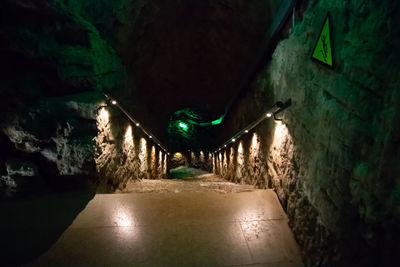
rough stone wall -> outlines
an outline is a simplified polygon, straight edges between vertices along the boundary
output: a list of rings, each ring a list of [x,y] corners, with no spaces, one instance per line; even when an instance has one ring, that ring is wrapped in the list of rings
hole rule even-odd
[[[262,122],[262,124],[255,131],[251,131],[234,143],[232,143],[225,148],[214,155],[212,163],[214,172],[226,179],[233,182],[251,184],[259,188],[267,188],[270,183],[267,168],[266,152],[264,148],[269,145],[263,140],[268,140],[269,133],[265,131],[270,129],[272,121]]]
[[[399,4],[395,1],[312,1],[308,2],[301,19],[291,31],[289,37],[279,43],[268,66],[262,71],[250,92],[238,101],[237,108],[227,120],[227,128],[240,130],[246,123],[246,113],[240,111],[243,106],[252,106],[252,112],[261,114],[276,101],[292,100],[292,106],[282,113],[283,123],[264,122],[255,130],[260,142],[260,148],[251,149],[250,133],[234,144],[233,164],[224,167],[230,146],[214,157],[215,171],[228,179],[238,182],[254,183],[251,172],[258,175],[259,185],[265,185],[275,189],[289,217],[289,223],[301,247],[306,266],[393,266],[399,249],[400,193],[400,169],[399,144],[400,136],[399,89],[400,53],[396,50],[400,43]],[[331,70],[310,60],[310,56],[328,10],[331,14],[335,68]]]
[[[139,179],[157,179],[166,178],[166,168],[167,154],[158,148],[156,144],[144,134],[141,130],[124,119],[122,114],[116,110],[103,107],[99,109],[97,117],[97,125],[99,133],[95,138],[96,146],[96,150],[95,159],[97,170],[101,178],[98,190],[107,192],[125,188],[128,181]]]
[[[212,163],[212,153],[208,152],[200,151],[191,151],[190,154],[190,164],[188,164],[192,167],[202,169],[211,172],[213,168]]]
[[[143,1],[126,0],[112,1],[72,1],[46,0],[42,1],[28,0],[20,1],[6,0],[0,2],[0,15],[1,39],[0,48],[1,64],[0,96],[4,101],[0,107],[0,194],[12,195],[16,192],[41,190],[43,183],[59,188],[70,185],[84,183],[87,179],[95,181],[97,176],[94,158],[94,138],[97,134],[96,121],[96,109],[104,98],[102,90],[116,91],[122,88],[126,77],[124,68],[111,43],[114,38],[104,36],[113,30],[111,25],[120,25],[121,30],[132,25]],[[36,170],[32,173],[19,170],[32,168]],[[8,162],[20,162],[12,165]]]

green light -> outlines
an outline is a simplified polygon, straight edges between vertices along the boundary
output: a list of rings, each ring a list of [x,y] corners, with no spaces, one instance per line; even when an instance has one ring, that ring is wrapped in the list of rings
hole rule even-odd
[[[224,117],[224,116],[223,114],[220,118],[211,122],[212,125],[217,125],[221,123]]]
[[[179,125],[184,131],[187,131],[188,129],[188,125],[182,122],[180,122]]]
[[[225,116],[226,115],[222,115],[221,117],[216,120],[209,122],[207,122],[199,123],[200,126],[210,126],[217,125],[221,123]]]

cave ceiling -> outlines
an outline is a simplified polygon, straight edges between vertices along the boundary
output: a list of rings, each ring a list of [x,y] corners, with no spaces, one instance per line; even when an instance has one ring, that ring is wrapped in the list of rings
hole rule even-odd
[[[235,94],[249,66],[256,55],[265,34],[269,29],[273,16],[279,6],[279,1],[230,1],[176,0],[168,1],[154,0],[146,3],[140,11],[133,26],[129,28],[119,27],[119,37],[114,39],[114,45],[126,68],[129,76],[129,81],[123,92],[119,92],[121,98],[125,100],[133,113],[153,116],[157,114],[158,123],[166,124],[169,118],[176,110],[187,107],[198,108],[211,119],[216,119],[225,112],[225,108]]]
[[[165,143],[168,139],[167,128],[170,117],[178,111],[187,108],[200,113],[202,119],[211,121],[219,119],[237,93],[249,67],[257,55],[281,2],[277,0],[262,1],[258,0],[117,0],[5,0],[0,3],[0,15],[1,32],[0,54],[4,60],[0,64],[2,75],[0,97],[10,99],[2,108],[2,116],[7,117],[11,114],[20,114],[22,109],[40,110],[44,106],[52,106],[48,114],[69,114],[60,109],[59,103],[71,101],[97,103],[105,91],[114,97],[137,119]]]

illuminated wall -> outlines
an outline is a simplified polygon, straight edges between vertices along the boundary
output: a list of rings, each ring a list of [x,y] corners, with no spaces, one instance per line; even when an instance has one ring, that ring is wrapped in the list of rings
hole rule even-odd
[[[269,181],[268,170],[266,158],[264,155],[266,150],[268,150],[268,142],[263,142],[261,136],[256,132],[252,132],[245,135],[234,143],[232,143],[215,155],[221,155],[221,161],[218,156],[217,158],[214,172],[220,175],[226,179],[233,182],[251,184],[259,188],[264,188],[268,187]],[[265,139],[270,134],[263,134]]]
[[[273,188],[288,216],[290,225],[303,253],[306,266],[392,266],[397,262],[400,239],[400,181],[399,130],[400,120],[399,65],[397,45],[400,41],[400,24],[398,20],[398,1],[321,1],[303,1],[295,25],[285,39],[280,41],[265,68],[261,71],[224,120],[224,132],[220,144],[225,141],[278,101],[292,100],[292,105],[277,117],[283,118],[283,123],[266,120],[255,129],[255,135],[251,132],[241,138],[243,142],[243,157],[236,155],[236,179],[261,187]],[[334,57],[334,68],[330,69],[310,59],[312,51],[328,11],[331,15]],[[241,153],[237,142],[228,146]],[[225,176],[223,168],[216,168],[216,172]],[[238,168],[243,159],[245,168]],[[286,28],[293,26],[291,20]],[[224,150],[217,155],[224,155]]]
[[[190,161],[189,165],[190,167],[199,168],[211,172],[215,166],[215,161],[213,164],[213,157],[212,153],[207,152],[200,150],[202,151],[191,151],[190,154]]]
[[[95,159],[97,170],[101,178],[99,187],[99,191],[113,191],[117,189],[123,189],[130,180],[143,179],[158,179],[166,177],[166,166],[167,156],[165,152],[158,149],[156,145],[142,133],[140,129],[119,116],[111,117],[109,109],[103,107],[98,111],[97,122],[98,134],[95,138],[96,148],[96,152]]]

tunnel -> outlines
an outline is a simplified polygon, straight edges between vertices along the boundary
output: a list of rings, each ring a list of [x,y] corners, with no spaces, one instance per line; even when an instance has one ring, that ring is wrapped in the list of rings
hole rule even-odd
[[[400,247],[400,2],[387,0],[246,0],[3,0],[0,4],[0,98],[0,266],[353,266],[397,266]]]

